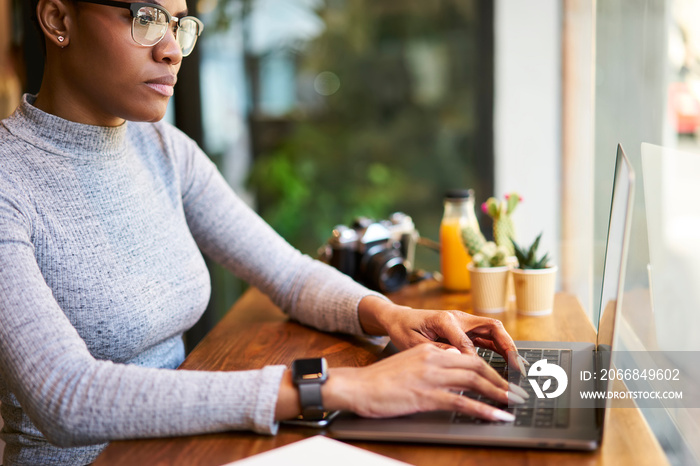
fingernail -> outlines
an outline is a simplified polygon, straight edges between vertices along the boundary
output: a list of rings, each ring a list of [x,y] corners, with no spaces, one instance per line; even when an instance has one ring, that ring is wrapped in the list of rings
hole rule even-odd
[[[523,356],[519,354],[518,356],[519,358],[525,365],[530,366],[531,364]]]
[[[451,352],[458,353],[456,354],[461,354],[461,353],[458,349],[453,347],[450,347],[446,349],[446,351]]]
[[[508,422],[512,422],[515,420],[515,416],[512,414],[501,410],[495,409],[491,412],[492,419],[495,420]]]
[[[517,361],[518,367],[520,371],[523,376],[527,376],[527,373],[524,366],[523,360],[520,357]]]
[[[521,387],[513,383],[509,383],[509,390],[514,393],[518,394],[520,396],[525,399],[529,399],[530,395]]]
[[[525,403],[525,399],[519,395],[513,392],[509,391],[506,392],[508,399],[509,403],[521,404]]]

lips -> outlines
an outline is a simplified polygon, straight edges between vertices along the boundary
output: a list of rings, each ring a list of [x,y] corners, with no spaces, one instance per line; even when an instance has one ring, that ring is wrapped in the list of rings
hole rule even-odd
[[[174,88],[177,78],[173,75],[166,75],[146,81],[145,84],[152,89],[162,95],[169,97],[173,95]]]

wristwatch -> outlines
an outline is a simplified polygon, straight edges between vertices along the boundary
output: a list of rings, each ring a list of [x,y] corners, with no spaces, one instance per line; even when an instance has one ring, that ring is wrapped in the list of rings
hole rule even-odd
[[[304,420],[319,420],[323,418],[324,414],[323,399],[322,401],[321,387],[326,381],[328,377],[327,370],[327,363],[325,358],[314,358],[310,359],[299,359],[294,361],[292,365],[292,373],[293,381],[298,389],[302,413]]]

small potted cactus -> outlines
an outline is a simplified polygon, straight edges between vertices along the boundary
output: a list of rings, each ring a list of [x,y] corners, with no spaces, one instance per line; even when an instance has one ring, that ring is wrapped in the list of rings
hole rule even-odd
[[[513,256],[515,252],[511,239],[516,237],[514,226],[511,216],[518,204],[522,202],[522,198],[518,193],[514,192],[504,196],[504,200],[499,200],[493,196],[482,204],[482,211],[493,219],[493,234],[494,240],[498,246],[506,248],[508,252],[508,256]]]
[[[467,267],[470,275],[471,285],[472,306],[475,312],[484,313],[495,313],[505,311],[508,295],[508,280],[510,268],[507,263],[508,251],[495,243],[477,238],[471,230],[465,229],[463,233],[464,240],[472,255],[472,261]]]
[[[500,200],[495,197],[491,197],[484,202],[481,207],[483,212],[493,219],[493,236],[496,244],[507,249],[508,253],[507,263],[513,268],[517,263],[513,246],[511,242],[511,238],[516,239],[514,224],[512,219],[512,215],[516,208],[524,199],[516,191],[505,195],[503,200]],[[508,300],[515,300],[513,277],[511,273],[509,280],[508,287]]]
[[[550,314],[553,309],[557,267],[551,264],[548,252],[539,257],[537,252],[542,234],[540,233],[529,248],[522,248],[515,241],[510,239],[518,262],[517,268],[512,269],[516,300],[516,308],[520,314],[535,316]]]

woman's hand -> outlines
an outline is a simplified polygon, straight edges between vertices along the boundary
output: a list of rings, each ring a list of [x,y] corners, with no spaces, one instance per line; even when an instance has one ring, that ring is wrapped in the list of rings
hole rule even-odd
[[[496,351],[525,373],[524,366],[518,357],[516,345],[498,320],[475,316],[459,311],[444,311],[416,309],[396,305],[377,296],[367,296],[359,303],[359,320],[366,333],[377,335],[389,335],[396,346],[404,351],[369,366],[358,368],[330,368],[328,380],[321,389],[326,410],[348,410],[365,417],[391,417],[420,412],[439,410],[455,411],[493,421],[513,421],[514,415],[459,394],[462,391],[472,391],[502,403],[522,403],[528,396],[524,390],[507,382],[480,357],[475,356],[475,345]],[[276,413],[278,420],[297,416],[299,409],[298,394],[291,381],[291,374],[286,374],[281,386]]]
[[[431,344],[422,344],[371,365],[360,368],[331,368],[328,380],[322,389],[324,405],[329,410],[340,409],[352,411],[361,416],[370,418],[391,417],[407,414],[436,410],[456,411],[488,420],[512,421],[514,417],[509,413],[461,395],[457,392],[464,390],[476,392],[502,403],[523,402],[523,397],[508,391],[510,384],[480,358],[462,354],[454,350],[446,350]]]
[[[492,350],[502,355],[512,367],[518,367],[522,373],[526,373],[522,361],[518,356],[516,345],[499,320],[472,315],[461,311],[455,311],[416,309],[398,305],[374,296],[367,296],[361,302],[359,308],[360,322],[367,333],[380,335],[385,334],[389,335],[393,343],[401,350],[413,347],[428,342],[443,349],[456,348],[460,353],[475,354],[475,346]]]

